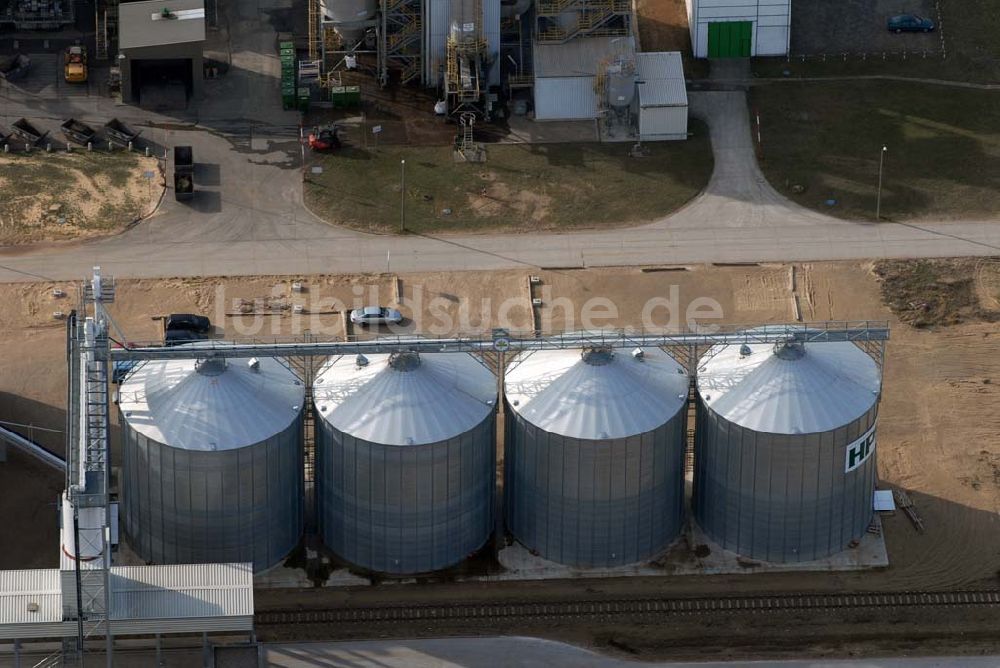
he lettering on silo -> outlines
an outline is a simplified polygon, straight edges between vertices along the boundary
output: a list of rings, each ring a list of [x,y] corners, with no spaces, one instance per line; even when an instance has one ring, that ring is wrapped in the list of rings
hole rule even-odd
[[[859,439],[848,446],[846,452],[846,459],[847,457],[845,472],[850,472],[865,462],[875,448],[875,427],[873,426],[866,434]]]

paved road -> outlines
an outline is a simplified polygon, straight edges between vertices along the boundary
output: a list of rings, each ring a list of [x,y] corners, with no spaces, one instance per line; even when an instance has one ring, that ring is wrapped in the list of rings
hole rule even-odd
[[[600,655],[571,645],[533,638],[517,637],[499,637],[346,642],[340,643],[269,644],[264,646],[264,665],[276,668],[309,668],[317,666],[336,666],[346,668],[469,668],[487,666],[494,668],[675,668],[991,668],[998,665],[999,657],[955,657],[871,659],[838,661],[832,660],[684,663],[626,661]]]
[[[652,224],[629,229],[558,234],[422,236],[376,236],[335,228],[317,219],[302,205],[301,153],[297,138],[297,115],[280,110],[277,92],[278,61],[273,53],[273,32],[260,26],[270,13],[282,10],[283,0],[239,1],[228,8],[233,69],[223,79],[206,82],[207,99],[195,110],[165,115],[142,113],[98,97],[51,98],[5,86],[0,102],[5,125],[24,114],[54,129],[68,115],[101,124],[113,116],[148,125],[142,135],[159,147],[185,143],[194,145],[200,193],[191,205],[175,203],[168,194],[159,213],[118,237],[91,242],[31,249],[0,249],[0,281],[80,279],[96,264],[117,277],[283,274],[442,270],[678,264],[710,262],[831,260],[860,258],[993,255],[1000,252],[1000,225],[990,220],[909,225],[846,222],[798,207],[774,191],[765,181],[755,162],[744,93],[731,91],[691,92],[691,111],[710,125],[716,169],[705,191],[685,208]]]

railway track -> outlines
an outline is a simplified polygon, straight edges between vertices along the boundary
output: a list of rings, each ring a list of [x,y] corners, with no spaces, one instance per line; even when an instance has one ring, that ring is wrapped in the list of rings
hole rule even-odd
[[[940,607],[1000,607],[1000,590],[973,591],[788,595],[700,598],[663,598],[542,602],[524,602],[441,605],[349,607],[308,610],[269,610],[256,613],[255,621],[258,626],[302,624],[337,624],[372,623],[523,620],[537,618],[616,617],[657,615],[709,614],[733,612],[770,612],[812,610]]]

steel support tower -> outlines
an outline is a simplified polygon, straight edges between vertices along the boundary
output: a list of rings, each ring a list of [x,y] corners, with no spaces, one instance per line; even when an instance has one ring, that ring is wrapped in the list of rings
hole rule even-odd
[[[378,78],[380,85],[385,86],[389,84],[393,72],[397,73],[399,84],[406,84],[420,78],[423,59],[423,0],[380,0],[380,11],[378,23]]]

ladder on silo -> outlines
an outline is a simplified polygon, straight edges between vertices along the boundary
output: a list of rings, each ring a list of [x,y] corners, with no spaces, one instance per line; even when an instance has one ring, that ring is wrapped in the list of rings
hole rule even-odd
[[[686,437],[684,467],[685,474],[692,473],[694,470],[696,426],[697,419],[696,402],[697,391],[696,386],[696,378],[694,374],[689,375],[689,390],[687,402],[686,431]]]

